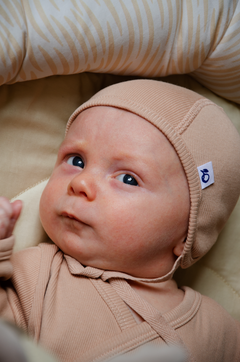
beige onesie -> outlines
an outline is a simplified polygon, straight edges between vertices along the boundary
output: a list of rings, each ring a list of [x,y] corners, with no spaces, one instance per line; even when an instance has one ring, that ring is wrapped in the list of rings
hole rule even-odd
[[[14,275],[9,281],[1,282],[0,297],[0,313],[2,317],[14,322],[25,330],[38,342],[53,353],[62,361],[101,361],[120,353],[129,351],[146,343],[153,343],[162,344],[175,338],[181,340],[192,356],[192,360],[208,362],[225,362],[240,361],[240,323],[234,320],[225,310],[212,300],[187,287],[183,288],[185,295],[183,300],[177,307],[161,316],[159,312],[153,313],[153,321],[139,323],[123,299],[132,300],[128,296],[124,297],[124,291],[121,291],[121,283],[128,283],[124,280],[109,278],[109,273],[98,269],[83,266],[74,259],[63,254],[56,245],[40,244],[39,246],[27,249],[13,255],[12,260],[14,268]],[[142,302],[133,298],[132,309],[135,303],[137,313]]]

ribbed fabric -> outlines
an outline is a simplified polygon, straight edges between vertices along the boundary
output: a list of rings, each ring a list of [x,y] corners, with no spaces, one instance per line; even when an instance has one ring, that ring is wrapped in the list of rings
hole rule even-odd
[[[118,296],[114,290],[109,283],[103,283],[98,279],[91,279],[91,281],[100,294],[106,302],[113,313],[115,315],[119,325],[122,331],[135,326],[136,324],[135,320],[132,314],[128,310],[124,308],[124,302],[121,303],[123,303],[121,308],[119,308],[119,305],[120,301]]]
[[[24,321],[25,330],[32,335],[35,340],[58,357],[61,362],[102,362],[120,353],[127,353],[142,345],[154,342],[158,344],[173,343],[178,343],[182,340],[193,360],[200,362],[238,361],[240,353],[240,323],[237,322],[215,302],[188,288],[184,288],[184,297],[182,302],[173,309],[162,315],[132,291],[126,281],[122,280],[120,285],[113,280],[109,282],[101,280],[104,274],[98,276],[100,270],[92,268],[91,273],[96,277],[86,277],[89,270],[72,258],[66,257],[54,244],[42,244],[38,247],[30,248],[18,253],[14,254],[12,259],[14,270],[12,281],[2,282],[0,290],[0,314],[21,326]],[[143,316],[144,322],[138,324],[133,317],[132,313],[126,303]],[[70,270],[75,270],[74,275]]]
[[[41,324],[40,323],[36,324],[35,321],[37,320],[41,320],[42,311],[43,305],[42,294],[42,290],[46,290],[45,289],[48,283],[49,265],[51,265],[52,260],[55,255],[57,256],[54,259],[55,268],[60,265],[62,261],[62,257],[61,253],[57,253],[58,249],[56,248],[51,248],[50,253],[46,254],[44,262],[40,264],[39,274],[39,278],[37,280],[38,288],[36,288],[33,300],[32,299],[31,312],[29,317],[28,328],[29,332],[34,338],[37,342],[39,340]],[[56,282],[54,277],[53,277],[52,283]],[[32,308],[33,305],[36,308]]]
[[[145,119],[154,125],[165,135],[176,150],[185,172],[189,187],[191,204],[187,237],[184,250],[178,261],[173,267],[170,273],[154,281],[161,281],[171,277],[179,264],[184,268],[188,267],[202,257],[211,248],[232,211],[238,199],[240,192],[240,138],[237,131],[221,108],[198,94],[184,88],[158,81],[142,79],[119,83],[106,88],[97,93],[88,101],[75,110],[69,119],[66,129],[66,134],[74,119],[83,111],[90,107],[103,106],[110,106],[131,112]],[[215,183],[203,190],[201,188],[200,180],[197,167],[211,161],[213,165]]]
[[[145,320],[149,323],[149,324],[167,344],[174,344],[183,345],[183,344],[177,333],[175,331],[166,321],[163,317],[160,312],[139,296],[129,285],[124,279],[111,279],[110,283],[122,299],[133,309]]]
[[[201,306],[202,298],[201,294],[187,287],[182,287],[183,290],[188,293],[188,298],[187,302],[183,305],[181,304],[176,307],[172,310],[164,314],[165,319],[174,329],[178,329],[186,323],[186,320],[189,320],[193,318],[198,312]]]

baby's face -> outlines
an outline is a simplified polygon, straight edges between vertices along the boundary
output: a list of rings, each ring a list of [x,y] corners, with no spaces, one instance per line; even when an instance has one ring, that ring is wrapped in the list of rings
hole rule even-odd
[[[177,154],[165,136],[155,127],[143,119],[129,112],[109,107],[94,107],[82,112],[72,124],[60,148],[57,161],[51,177],[43,193],[40,204],[40,214],[43,225],[49,236],[62,251],[86,265],[106,270],[121,271],[139,277],[151,278],[161,276],[169,272],[175,260],[182,252],[187,231],[189,212],[189,193],[186,178]]]

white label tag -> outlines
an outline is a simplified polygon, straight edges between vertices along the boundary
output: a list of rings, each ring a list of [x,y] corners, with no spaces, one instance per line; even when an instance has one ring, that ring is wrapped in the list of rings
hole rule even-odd
[[[214,174],[213,169],[212,162],[208,162],[208,163],[202,165],[198,167],[197,167],[201,183],[202,190],[214,183]]]

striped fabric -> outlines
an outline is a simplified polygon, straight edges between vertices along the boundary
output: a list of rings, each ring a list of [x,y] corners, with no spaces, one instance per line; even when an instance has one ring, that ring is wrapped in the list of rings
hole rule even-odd
[[[85,71],[135,75],[147,77],[157,77],[172,74],[189,73],[205,86],[224,98],[240,103],[240,0],[234,0],[45,0],[0,0],[0,84],[20,82],[58,74],[71,74]]]

